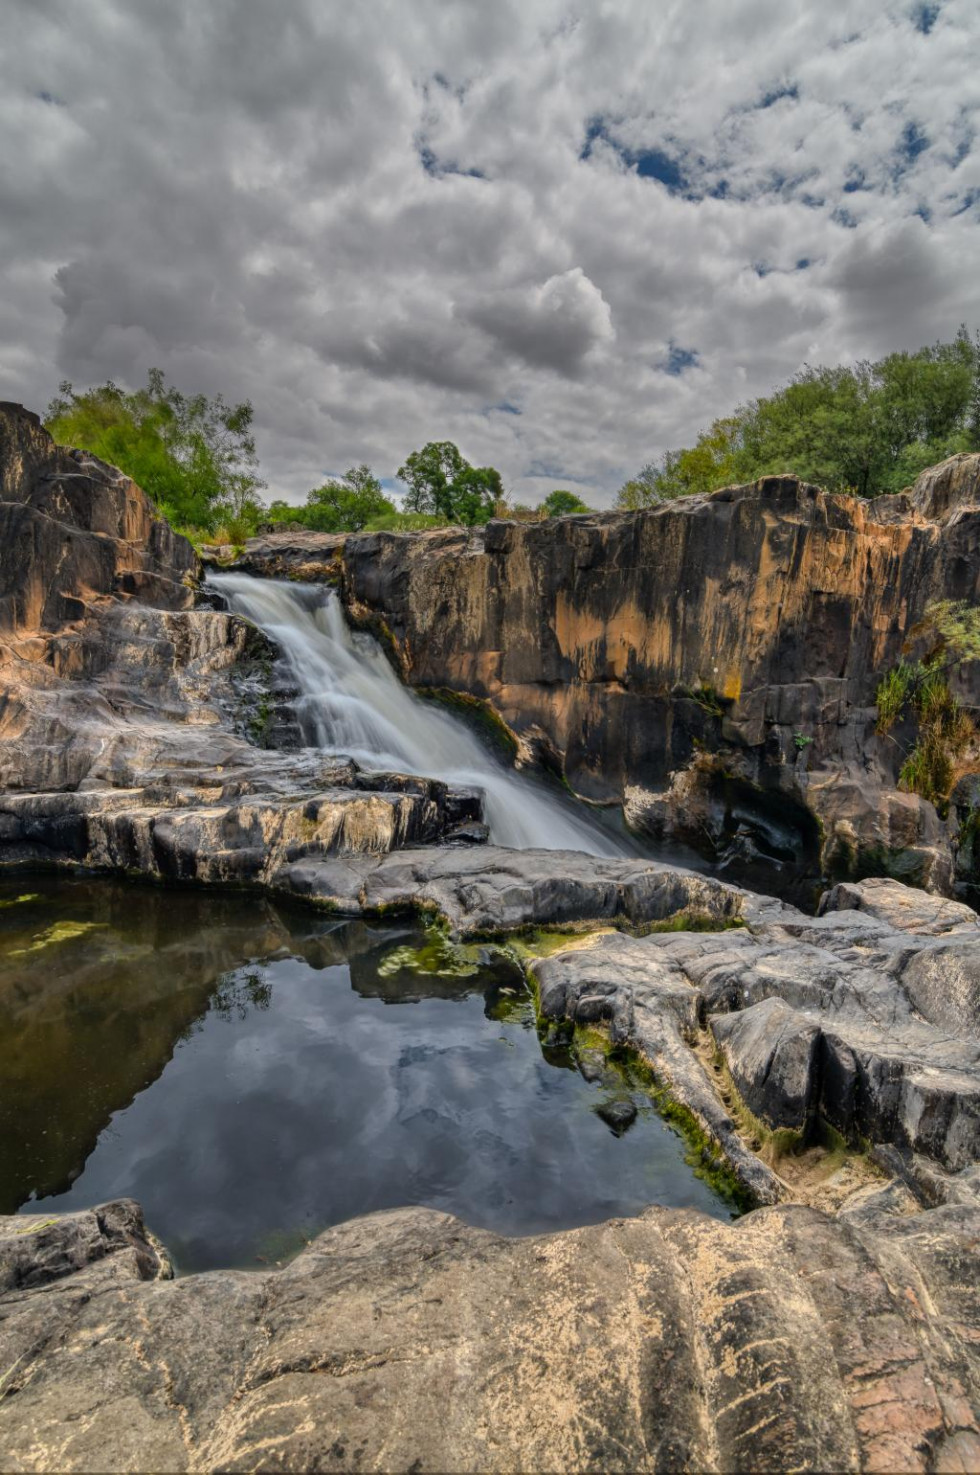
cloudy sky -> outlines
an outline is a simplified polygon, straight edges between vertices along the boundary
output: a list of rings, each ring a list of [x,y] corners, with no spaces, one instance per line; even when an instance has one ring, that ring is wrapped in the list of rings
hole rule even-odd
[[[716,415],[788,378],[803,363],[848,361],[951,336],[961,321],[980,326],[980,14],[978,0],[677,0],[72,0],[5,0],[0,105],[0,394],[42,410],[63,377],[81,388],[109,377],[132,388],[156,364],[182,389],[253,399],[269,493],[297,498],[326,474],[364,460],[386,478],[426,439],[454,439],[473,463],[494,464],[525,501],[564,484],[600,506],[646,461],[689,440]]]

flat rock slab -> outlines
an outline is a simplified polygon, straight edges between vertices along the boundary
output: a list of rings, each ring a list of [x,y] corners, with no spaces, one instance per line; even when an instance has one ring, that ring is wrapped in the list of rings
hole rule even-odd
[[[550,1236],[505,1240],[433,1211],[406,1208],[357,1220],[324,1233],[285,1268],[271,1272],[220,1272],[162,1281],[136,1205],[123,1203],[51,1221],[0,1220],[0,1264],[8,1267],[0,1308],[0,1447],[10,1470],[683,1470],[967,1470],[980,1463],[980,1282],[975,1272],[980,1209],[946,1207],[904,1219],[837,1220],[803,1207],[766,1208],[729,1225],[686,1211],[652,1209],[640,1216]]]

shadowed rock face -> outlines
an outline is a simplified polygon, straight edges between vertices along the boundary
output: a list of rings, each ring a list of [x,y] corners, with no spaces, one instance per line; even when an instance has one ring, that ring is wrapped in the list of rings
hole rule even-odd
[[[0,1363],[6,1371],[0,1438],[7,1459],[19,1470],[708,1470],[968,1470],[979,1462],[977,1333],[980,1328],[975,1253],[980,1217],[975,1201],[897,1219],[883,1216],[872,1198],[841,1220],[798,1205],[766,1209],[728,1226],[688,1211],[660,1210],[562,1234],[505,1240],[433,1211],[408,1209],[365,1217],[326,1232],[284,1269],[268,1273],[219,1272],[169,1282],[135,1204],[123,1201],[51,1222],[0,1218]]]
[[[625,801],[632,823],[721,848],[736,830],[748,796],[729,787],[737,779],[779,796],[777,806],[744,816],[757,843],[801,849],[814,840],[802,806],[822,818],[829,850],[846,866],[857,849],[916,852],[907,878],[946,888],[952,880],[948,840],[931,806],[895,789],[901,749],[874,736],[874,694],[880,675],[899,659],[930,599],[980,599],[980,456],[961,455],[922,475],[912,492],[871,502],[826,493],[791,477],[775,477],[637,513],[572,517],[536,524],[492,523],[482,532],[352,535],[344,551],[348,599],[355,612],[382,620],[393,638],[407,679],[417,686],[447,687],[487,698],[514,729],[559,756],[570,783],[587,797]],[[963,694],[980,703],[980,675],[975,666],[962,672]],[[686,771],[699,751],[692,779],[671,790],[669,776]]]
[[[38,417],[17,405],[0,402],[0,632],[49,631],[84,614],[86,603],[107,596],[136,594],[158,608],[189,608],[194,598],[191,580],[199,568],[192,546],[158,517],[149,498],[126,476],[87,453],[54,446]]]

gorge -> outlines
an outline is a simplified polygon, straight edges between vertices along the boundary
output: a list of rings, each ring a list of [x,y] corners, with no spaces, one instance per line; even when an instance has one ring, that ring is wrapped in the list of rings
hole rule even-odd
[[[779,476],[651,510],[413,534],[270,534],[199,558],[129,479],[83,452],[57,447],[27,410],[0,405],[0,1006],[5,1136],[17,1137],[21,1176],[0,1180],[0,1445],[13,1469],[216,1469],[970,1469],[980,1463],[980,931],[974,827],[980,799],[976,742],[961,753],[947,812],[898,786],[899,743],[875,732],[877,683],[902,658],[924,654],[931,603],[980,600],[980,455],[952,457],[900,495],[864,502]],[[448,1101],[447,1155],[499,1190],[510,1162],[520,1211],[390,1178],[392,1196],[347,1203],[259,1266],[233,1182],[270,1196],[255,1141],[334,1051],[337,1096],[271,1137],[286,1179],[346,1177],[382,1149],[351,1134],[348,1167],[300,1151],[400,1069],[424,1133]],[[133,1200],[139,1159],[171,1131],[193,1157],[197,1117],[213,1121],[227,1030],[187,1086],[173,1085],[225,1008],[245,1008],[247,1108],[222,1223],[173,1274],[159,1224]],[[316,969],[343,969],[359,999],[386,999],[384,1032],[345,1014],[289,1023],[279,1054],[260,1014],[264,988],[283,1009]],[[434,1000],[472,1017],[508,1065],[423,1064],[442,1040]],[[551,1225],[532,1147],[551,1121],[575,1170]],[[105,1041],[123,1062],[116,1083],[73,1105],[63,1081]],[[980,706],[980,661],[962,661],[949,678],[966,708]],[[263,1099],[254,1082],[265,1048],[280,1080]],[[380,1040],[416,1010],[411,1037],[385,1055]],[[666,1153],[653,1167],[643,1158],[649,1128]],[[124,1166],[111,1186],[101,1166],[117,1147]],[[676,863],[679,845],[699,850],[698,869]],[[496,1132],[511,1104],[520,1130]],[[133,1111],[156,1113],[136,1137]]]

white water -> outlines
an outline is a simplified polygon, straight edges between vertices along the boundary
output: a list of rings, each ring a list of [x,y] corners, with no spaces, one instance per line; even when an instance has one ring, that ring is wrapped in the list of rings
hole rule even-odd
[[[235,574],[212,575],[210,582],[228,601],[231,609],[250,618],[276,642],[286,657],[300,695],[295,707],[306,739],[325,750],[352,757],[365,770],[391,770],[436,778],[451,784],[479,788],[484,793],[484,816],[494,843],[514,848],[574,849],[598,856],[624,855],[627,847],[566,801],[496,762],[462,721],[413,695],[398,679],[374,638],[350,630],[337,595],[330,590],[325,601],[313,602],[300,586]]]

